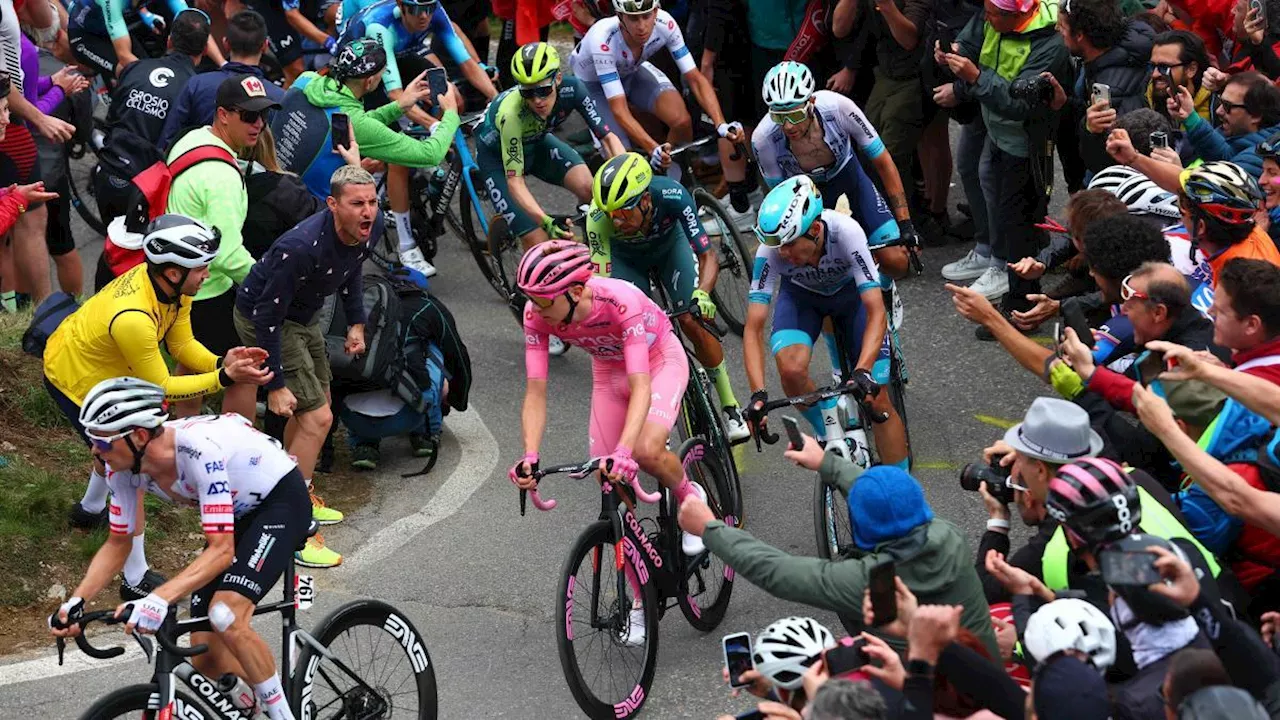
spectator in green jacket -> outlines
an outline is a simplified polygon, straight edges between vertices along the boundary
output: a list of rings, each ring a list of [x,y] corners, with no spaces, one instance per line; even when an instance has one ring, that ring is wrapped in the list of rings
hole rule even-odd
[[[682,530],[702,537],[707,548],[744,578],[777,597],[837,612],[845,622],[861,620],[869,570],[887,560],[893,560],[897,574],[923,604],[963,605],[962,626],[974,633],[986,646],[992,657],[1000,657],[987,604],[965,535],[952,522],[935,517],[918,482],[903,470],[892,466],[878,466],[866,470],[834,454],[824,452],[814,439],[806,435],[802,450],[787,450],[786,457],[838,486],[847,496],[855,543],[860,552],[857,558],[830,560],[790,555],[714,518],[705,502],[692,498],[682,503],[678,519]],[[901,648],[901,639],[885,636],[885,640]]]

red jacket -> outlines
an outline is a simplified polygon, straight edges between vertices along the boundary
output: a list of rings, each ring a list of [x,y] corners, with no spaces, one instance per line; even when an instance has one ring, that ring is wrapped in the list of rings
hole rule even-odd
[[[1232,11],[1237,0],[1170,0],[1170,5],[1185,12],[1192,19],[1191,30],[1203,40],[1210,57],[1220,57],[1224,40],[1234,36]],[[1204,67],[1199,70],[1203,73]]]
[[[1261,528],[1245,523],[1228,554],[1234,571],[1246,591],[1251,592],[1261,582],[1266,579],[1280,568],[1280,538]],[[1231,463],[1226,466],[1244,479],[1250,486],[1263,491],[1267,489],[1257,465],[1250,463]]]
[[[1251,375],[1263,378],[1280,386],[1280,336],[1250,350],[1232,354],[1232,362],[1236,369]]]
[[[0,236],[9,232],[17,221],[20,215],[27,209],[29,202],[23,193],[15,189],[11,191],[0,190]]]

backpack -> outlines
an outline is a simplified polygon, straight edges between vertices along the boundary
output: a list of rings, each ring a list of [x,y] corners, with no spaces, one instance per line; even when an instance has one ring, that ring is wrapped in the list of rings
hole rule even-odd
[[[31,323],[22,336],[22,347],[25,352],[41,359],[48,340],[66,317],[75,312],[80,306],[74,296],[62,291],[57,291],[50,295],[37,307]]]
[[[317,318],[324,333],[329,360],[335,378],[351,381],[360,386],[368,384],[369,389],[395,387],[400,377],[401,356],[398,348],[400,307],[400,300],[391,282],[381,275],[365,275],[363,302],[367,316],[364,330],[366,350],[363,355],[354,358],[344,352],[347,323],[344,311],[336,293],[326,298]]]
[[[301,179],[294,175],[286,173],[277,173],[264,170],[250,173],[246,178],[246,187],[248,199],[248,210],[241,233],[246,250],[256,259],[260,258],[279,237],[302,221],[324,208],[323,202],[311,193]]]

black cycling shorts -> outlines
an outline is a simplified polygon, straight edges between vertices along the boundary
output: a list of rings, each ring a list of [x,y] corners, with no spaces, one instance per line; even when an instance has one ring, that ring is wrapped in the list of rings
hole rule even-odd
[[[223,575],[193,593],[191,597],[191,618],[205,617],[214,593],[218,591],[232,591],[244,596],[257,605],[274,586],[293,559],[294,552],[307,535],[312,513],[308,490],[299,470],[295,467],[281,479],[259,506],[246,516],[235,519],[235,560]]]
[[[118,60],[114,46],[110,38],[87,32],[72,24],[68,29],[69,46],[73,56],[82,64],[108,77],[115,78],[115,67]],[[147,57],[147,53],[135,39],[131,42],[134,55],[141,59]]]
[[[247,4],[263,16],[267,27],[269,49],[281,66],[286,66],[303,56],[302,38],[289,23],[279,0],[253,0]]]

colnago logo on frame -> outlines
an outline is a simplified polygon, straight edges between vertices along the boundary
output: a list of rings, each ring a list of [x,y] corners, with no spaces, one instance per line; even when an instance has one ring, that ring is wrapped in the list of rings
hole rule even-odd
[[[213,682],[208,679],[197,671],[193,671],[187,681],[212,708],[219,712],[222,717],[228,720],[239,720],[243,718],[247,720],[249,716],[244,714],[224,695],[217,690]]]

